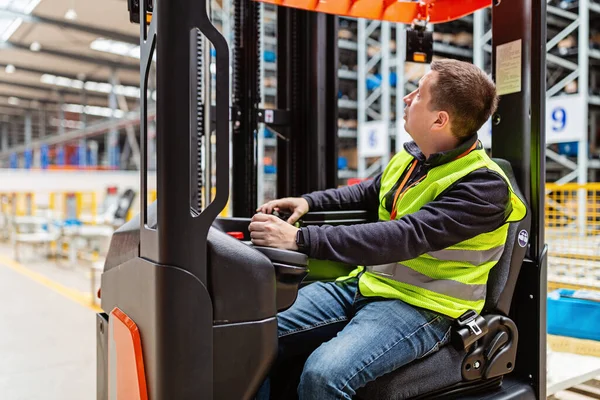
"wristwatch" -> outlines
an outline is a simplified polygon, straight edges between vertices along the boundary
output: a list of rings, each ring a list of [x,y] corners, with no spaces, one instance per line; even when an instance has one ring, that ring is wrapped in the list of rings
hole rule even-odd
[[[304,251],[307,247],[302,229],[298,229],[296,236],[296,244],[298,248],[299,251]]]

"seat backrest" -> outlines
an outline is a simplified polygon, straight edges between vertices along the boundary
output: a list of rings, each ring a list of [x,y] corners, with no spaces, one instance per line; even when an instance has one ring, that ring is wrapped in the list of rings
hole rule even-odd
[[[484,309],[484,312],[493,312],[508,315],[516,284],[527,248],[529,233],[531,225],[531,214],[529,206],[525,203],[527,208],[527,212],[525,217],[521,221],[509,223],[507,238],[504,251],[500,259],[490,272],[488,280],[486,301]],[[508,178],[516,195],[525,202],[525,199],[518,186],[511,166],[508,161],[501,159],[493,159],[501,168]]]

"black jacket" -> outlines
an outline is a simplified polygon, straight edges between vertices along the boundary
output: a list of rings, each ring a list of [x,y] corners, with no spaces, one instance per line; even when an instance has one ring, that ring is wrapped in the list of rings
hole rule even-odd
[[[510,212],[510,198],[507,183],[497,172],[483,168],[472,172],[449,188],[446,192],[414,213],[393,221],[386,221],[350,226],[315,226],[303,227],[301,233],[306,244],[305,253],[313,258],[343,262],[354,265],[375,265],[412,259],[422,254],[443,249],[483,233],[495,230],[505,222]],[[314,192],[303,196],[308,202],[310,211],[366,209],[376,214],[379,206],[380,176],[351,186]],[[415,180],[426,174],[429,169],[453,160],[471,147],[478,136],[474,136],[455,149],[448,152],[433,154],[427,160],[414,142],[406,143],[403,147],[417,159],[418,163],[405,187]],[[385,198],[385,208],[391,212],[394,193],[404,176],[402,176]]]

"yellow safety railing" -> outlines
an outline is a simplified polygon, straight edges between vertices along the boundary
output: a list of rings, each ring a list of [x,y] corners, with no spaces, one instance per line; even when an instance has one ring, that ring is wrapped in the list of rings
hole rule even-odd
[[[548,272],[549,290],[559,287],[568,288],[600,288],[600,183],[579,184],[571,183],[560,185],[550,183],[546,185],[545,222],[546,241],[549,248],[549,263]]]
[[[48,207],[57,216],[68,219],[81,219],[83,213],[85,215],[88,223],[95,224],[97,216],[98,209],[97,194],[94,192],[53,192],[49,194]]]
[[[0,192],[1,212],[8,215],[21,216],[31,216],[35,215],[37,209],[36,200],[36,194],[32,192]]]
[[[572,258],[600,260],[600,183],[580,184],[571,183],[562,185],[552,184],[546,184],[546,203],[545,208],[546,214],[545,223],[547,240],[550,245],[550,254]]]

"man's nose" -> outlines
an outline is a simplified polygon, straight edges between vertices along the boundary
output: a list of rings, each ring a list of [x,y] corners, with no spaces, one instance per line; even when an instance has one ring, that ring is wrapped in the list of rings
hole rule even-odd
[[[407,95],[403,98],[404,103],[408,106],[410,106],[410,104],[412,100],[412,93]]]

